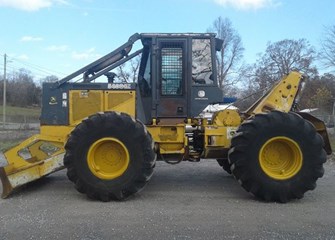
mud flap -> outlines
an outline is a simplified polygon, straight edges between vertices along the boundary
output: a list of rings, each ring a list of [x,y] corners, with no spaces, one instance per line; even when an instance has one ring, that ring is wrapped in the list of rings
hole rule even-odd
[[[302,112],[295,112],[298,114],[306,120],[312,123],[316,129],[317,131],[322,137],[324,141],[324,149],[329,156],[332,152],[332,149],[330,144],[329,137],[327,131],[327,129],[325,123],[321,120],[313,116],[308,113]]]

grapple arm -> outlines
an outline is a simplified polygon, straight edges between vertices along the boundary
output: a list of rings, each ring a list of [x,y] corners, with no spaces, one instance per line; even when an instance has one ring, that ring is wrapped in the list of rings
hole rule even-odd
[[[289,112],[295,104],[298,97],[302,88],[304,82],[304,78],[302,74],[294,71],[289,74],[283,78],[252,105],[245,113],[249,116],[259,113],[268,112],[275,110],[277,110],[285,112]]]

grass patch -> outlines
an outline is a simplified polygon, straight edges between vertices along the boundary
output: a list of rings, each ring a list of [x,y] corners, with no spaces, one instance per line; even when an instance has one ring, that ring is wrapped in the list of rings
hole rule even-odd
[[[41,108],[39,107],[34,107],[26,108],[10,106],[6,106],[6,114],[9,115],[15,116],[16,115],[21,115],[35,117],[39,117],[41,113]],[[0,115],[2,115],[3,111],[3,106],[0,106]]]
[[[11,148],[17,145],[21,142],[23,141],[19,139],[14,139],[16,140],[12,140],[0,141],[0,151],[2,152]]]
[[[8,149],[13,147],[19,144],[26,139],[38,133],[38,130],[5,130],[7,131],[0,130],[0,151],[8,150]]]

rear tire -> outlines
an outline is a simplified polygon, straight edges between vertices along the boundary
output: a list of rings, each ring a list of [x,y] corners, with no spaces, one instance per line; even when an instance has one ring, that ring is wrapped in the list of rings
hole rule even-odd
[[[286,113],[275,111],[268,114],[260,114],[242,124],[233,138],[231,144],[231,148],[229,152],[229,161],[231,165],[232,173],[246,191],[250,192],[257,197],[266,201],[271,201],[286,202],[292,199],[301,199],[307,190],[313,190],[316,186],[316,180],[324,175],[323,163],[326,161],[326,154],[323,148],[323,142],[322,138],[316,131],[313,125],[294,113]]]
[[[111,199],[122,200],[141,190],[151,178],[156,158],[150,133],[146,129],[144,125],[127,114],[112,112],[106,112],[93,115],[81,122],[72,132],[65,146],[66,153],[64,159],[64,164],[67,169],[67,175],[70,180],[75,183],[75,188],[81,193],[85,194],[90,198],[105,201],[110,201]]]

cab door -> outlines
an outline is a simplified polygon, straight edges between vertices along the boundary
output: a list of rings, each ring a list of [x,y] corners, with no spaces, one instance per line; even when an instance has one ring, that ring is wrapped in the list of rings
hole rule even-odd
[[[186,49],[186,39],[174,39],[176,40],[168,39],[160,39],[158,42],[158,61],[157,68],[158,66],[157,77],[158,81],[157,88],[157,117],[187,117],[187,89],[186,82],[187,78]]]

